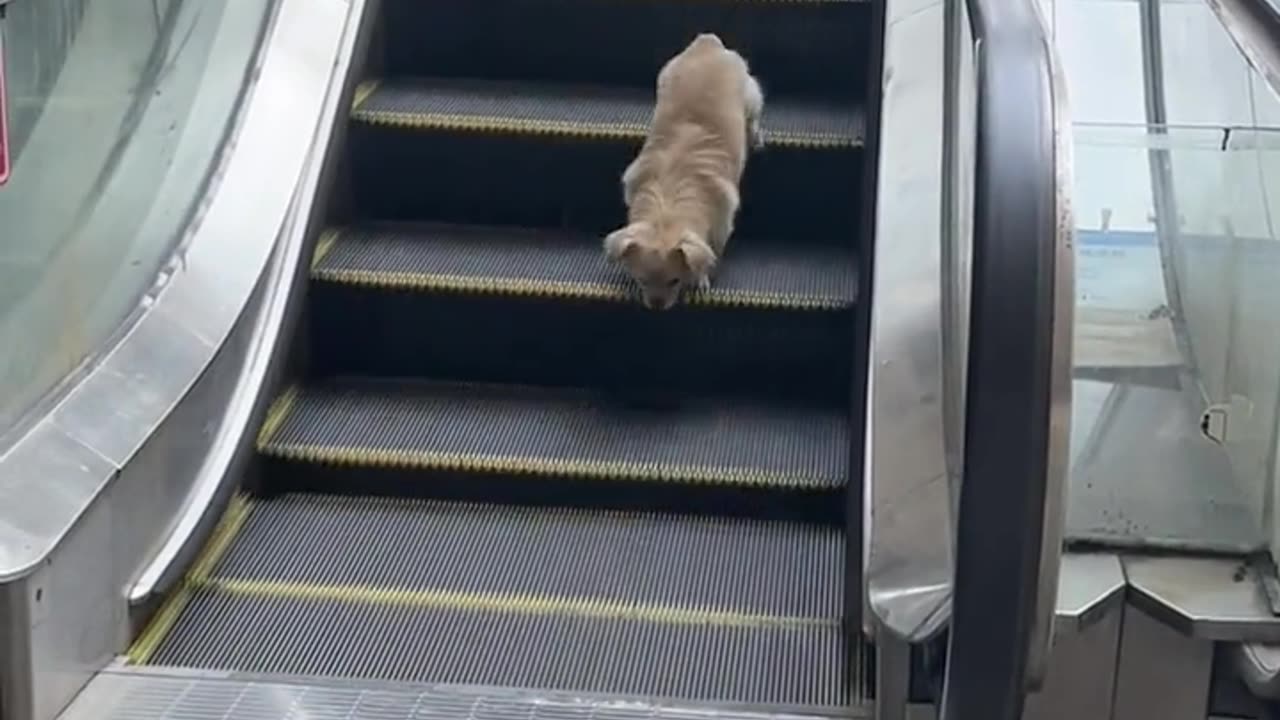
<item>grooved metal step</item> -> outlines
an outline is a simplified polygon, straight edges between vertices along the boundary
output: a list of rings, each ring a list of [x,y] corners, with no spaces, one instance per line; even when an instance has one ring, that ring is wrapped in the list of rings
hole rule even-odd
[[[793,490],[837,490],[845,485],[848,465],[849,429],[841,411],[682,398],[661,407],[646,407],[600,393],[464,384],[428,383],[415,384],[346,380],[291,388],[276,401],[260,434],[257,446],[263,454],[293,461],[337,465],[559,477],[640,482],[777,488]]]
[[[424,130],[486,132],[519,135],[542,135],[639,141],[646,135],[653,110],[652,90],[635,90],[627,88],[427,78],[368,80],[357,89],[351,116],[359,122]],[[865,138],[865,118],[858,107],[825,100],[768,100],[761,122],[766,145],[806,148],[844,148],[861,146]]]
[[[617,266],[606,261],[599,236],[569,232],[440,225],[372,225],[329,230],[319,243],[311,275],[317,281],[391,290],[407,290],[436,293],[542,297],[589,301],[636,302],[634,285]],[[688,302],[695,305],[802,310],[838,310],[852,307],[856,292],[856,268],[849,246],[811,245],[774,241],[735,241],[719,264],[711,291],[689,293]]]
[[[626,513],[526,509],[431,502],[286,495],[270,501],[237,498],[179,592],[161,610],[130,653],[136,663],[248,672],[512,687],[794,707],[844,707],[864,697],[866,669],[860,649],[850,653],[840,619],[843,590],[843,538],[840,530],[793,524]]]

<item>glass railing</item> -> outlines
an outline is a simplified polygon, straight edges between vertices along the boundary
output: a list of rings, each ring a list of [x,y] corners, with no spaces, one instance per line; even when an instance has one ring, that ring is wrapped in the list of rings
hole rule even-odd
[[[266,0],[10,0],[0,21],[8,88],[11,176],[0,189],[0,422],[0,435],[74,372],[99,355],[145,303],[163,265],[179,250],[185,231],[198,221],[202,198],[209,189],[253,69],[274,1]]]
[[[1280,129],[1225,127],[1168,127],[1156,131],[1143,127],[1078,125],[1075,130],[1077,152],[1078,276],[1074,371],[1076,404],[1067,531],[1070,538],[1117,545],[1245,552],[1266,547],[1277,441],[1277,411],[1280,400],[1280,240],[1276,225],[1280,203]],[[1152,199],[1153,173],[1162,165],[1169,169],[1164,180],[1174,220],[1168,228],[1157,222]]]
[[[1200,0],[1055,0],[1057,41],[1068,71],[1075,121],[1075,213],[1078,232],[1073,424],[1066,538],[1115,546],[1229,552],[1275,549],[1274,500],[1277,481],[1277,414],[1280,409],[1280,127],[1280,100],[1248,63],[1207,2]]]

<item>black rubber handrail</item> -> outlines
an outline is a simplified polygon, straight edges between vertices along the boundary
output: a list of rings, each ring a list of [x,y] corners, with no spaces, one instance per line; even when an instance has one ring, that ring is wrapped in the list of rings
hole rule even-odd
[[[1259,74],[1273,91],[1280,91],[1280,6],[1273,0],[1207,0],[1209,6],[1214,12],[1246,60]]]
[[[973,248],[964,463],[957,527],[955,583],[942,720],[1017,720],[1021,715],[1025,693],[1030,640],[1035,626],[1041,573],[1058,569],[1040,567],[1050,460],[1058,225],[1058,183],[1052,50],[1032,0],[966,0],[975,44],[977,106]]]

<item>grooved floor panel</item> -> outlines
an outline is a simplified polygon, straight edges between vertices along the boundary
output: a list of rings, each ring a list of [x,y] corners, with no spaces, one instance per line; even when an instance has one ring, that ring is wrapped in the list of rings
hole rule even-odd
[[[258,676],[228,678],[215,675],[178,676],[144,673],[109,671],[96,677],[73,701],[60,720],[618,720],[831,720],[836,717],[848,720],[870,720],[872,707],[865,703],[824,714],[763,711],[703,704],[690,704],[507,689],[411,684],[389,686],[385,683],[329,680],[287,681]]]
[[[358,89],[353,114],[356,121],[430,129],[487,131],[520,134],[541,134],[641,140],[647,132],[653,109],[653,92],[613,87],[520,83],[430,78],[394,79],[367,82]],[[768,101],[761,121],[766,144],[822,148],[854,147],[863,144],[866,120],[856,107],[825,100]]]
[[[843,487],[847,475],[849,438],[847,418],[841,411],[682,398],[658,409],[623,404],[600,394],[574,391],[442,383],[403,384],[345,379],[288,391],[276,404],[259,441],[259,449],[268,455],[303,461],[388,467],[457,469],[473,471],[813,489]]]
[[[565,232],[449,225],[376,225],[334,229],[321,244],[312,274],[316,280],[394,289],[505,295],[532,295],[619,301],[635,300],[634,284],[621,268],[605,259],[600,237]],[[782,241],[741,241],[733,240],[718,268],[710,291],[690,293],[690,303],[713,305],[745,305],[802,309],[845,309],[853,305],[856,292],[856,270],[850,248],[837,245],[804,246]]]
[[[658,605],[673,610],[700,610],[806,618],[838,618],[842,610],[844,541],[841,529],[801,524],[598,511],[541,509],[374,498],[289,495],[255,503],[238,537],[212,575],[244,581],[341,585],[523,597],[563,596],[603,603]]]

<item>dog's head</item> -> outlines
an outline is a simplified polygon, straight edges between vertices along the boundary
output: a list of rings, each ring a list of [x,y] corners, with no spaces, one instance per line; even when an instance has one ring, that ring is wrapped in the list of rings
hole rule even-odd
[[[648,222],[636,222],[614,231],[605,238],[604,245],[608,259],[619,263],[640,287],[644,304],[651,309],[665,310],[674,305],[685,287],[694,286],[707,276],[716,260],[714,252],[697,234],[687,229],[676,227],[658,229]]]

